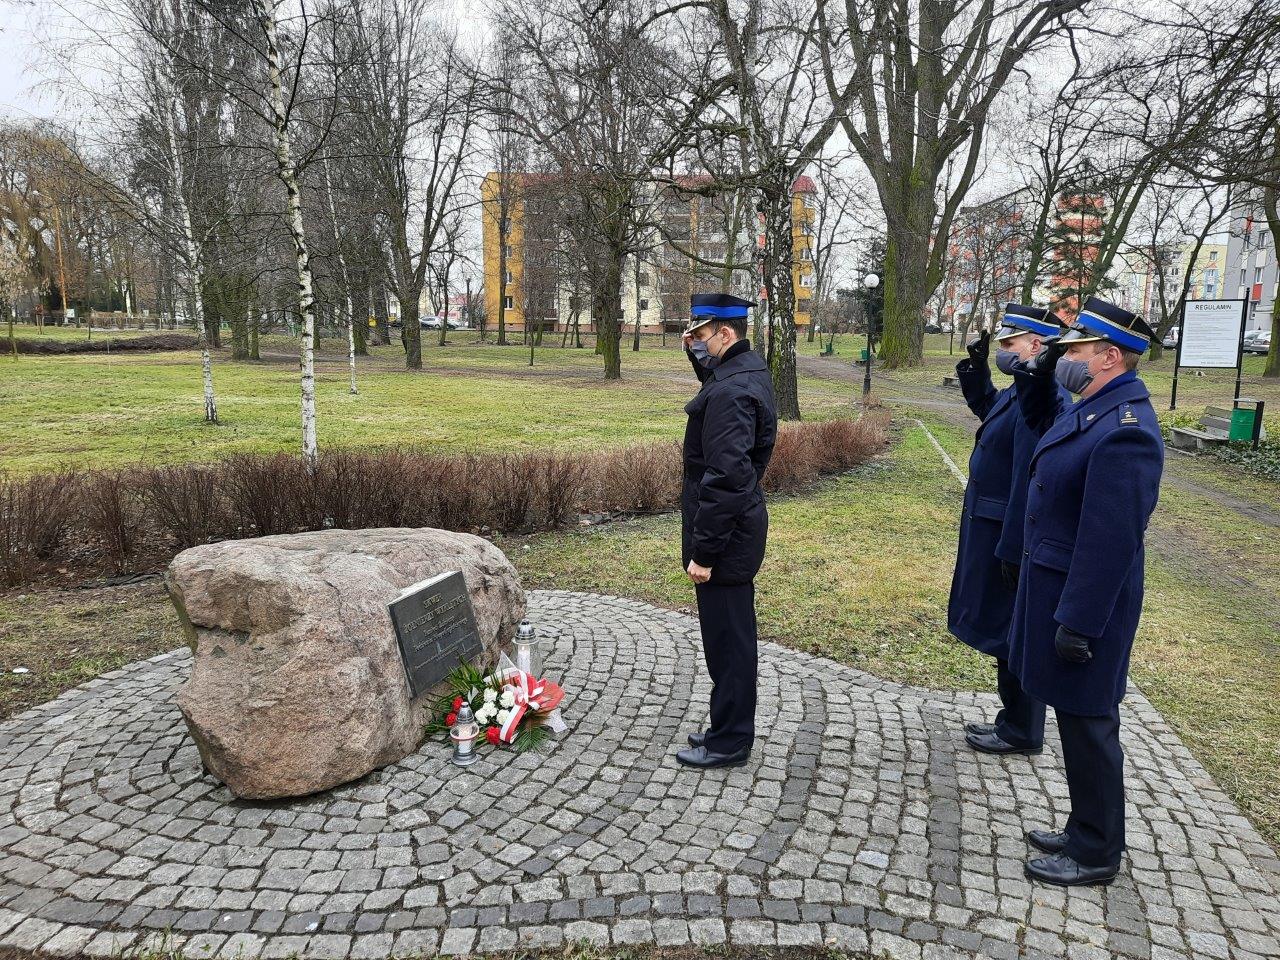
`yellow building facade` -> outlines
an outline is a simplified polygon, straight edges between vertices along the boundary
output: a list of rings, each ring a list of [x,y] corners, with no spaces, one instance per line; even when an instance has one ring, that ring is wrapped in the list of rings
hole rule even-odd
[[[534,292],[544,274],[533,267],[537,243],[532,241],[526,219],[531,189],[549,181],[524,174],[500,175],[491,171],[481,183],[482,241],[486,327],[496,331],[501,310],[508,331],[522,332],[528,323],[551,333],[572,321],[572,312],[579,312],[579,326],[584,332],[592,330],[589,290],[575,293],[563,279],[555,283],[555,290]],[[621,303],[624,329],[634,330],[637,321],[643,333],[678,328],[688,317],[688,293],[719,289],[720,272],[702,265],[665,243],[637,260],[630,257],[624,267]],[[810,177],[800,177],[795,184],[792,203],[795,309],[796,326],[805,328],[811,321],[815,271],[816,190]],[[715,226],[718,211],[713,200],[696,196],[660,200],[667,233],[688,232],[683,238],[704,259],[714,259],[728,247],[725,231]],[[735,250],[758,249],[762,240],[758,228],[741,230]],[[756,277],[752,288],[732,291],[762,301],[764,292]],[[526,316],[530,300],[550,301],[534,316]]]

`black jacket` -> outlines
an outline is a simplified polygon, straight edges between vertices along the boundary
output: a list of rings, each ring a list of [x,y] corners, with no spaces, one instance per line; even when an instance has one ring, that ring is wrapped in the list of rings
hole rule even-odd
[[[688,418],[683,448],[685,470],[682,494],[682,563],[686,569],[691,559],[712,569],[711,584],[740,584],[752,581],[764,559],[768,517],[761,484],[777,435],[777,415],[771,378],[763,360],[743,339],[729,348],[720,364],[710,371],[694,363],[703,387],[685,408]]]

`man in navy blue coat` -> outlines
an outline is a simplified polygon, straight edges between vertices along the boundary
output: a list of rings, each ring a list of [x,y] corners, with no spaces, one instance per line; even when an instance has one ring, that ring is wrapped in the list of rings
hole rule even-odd
[[[1025,694],[1016,676],[1008,667],[1008,638],[1022,555],[1022,533],[1029,465],[1038,437],[1022,420],[1014,384],[997,391],[988,362],[990,335],[985,332],[967,347],[969,356],[955,367],[969,409],[981,419],[970,460],[955,568],[948,609],[948,628],[960,641],[996,659],[997,687],[1002,707],[993,723],[966,723],[966,741],[977,751],[999,754],[1018,753],[1037,754],[1042,750],[1045,704]],[[1045,308],[1009,303],[994,338],[998,344],[996,366],[1008,375],[1015,360],[1030,360],[1040,349],[1043,339],[1057,334],[1060,327]],[[1063,403],[1070,403],[1064,390]]]
[[[1020,401],[1029,422],[1035,423],[1052,405],[1053,379],[1082,399],[1061,413],[1039,441],[1031,462],[1023,550],[1024,558],[1010,638],[1010,665],[1027,693],[1055,707],[1072,810],[1062,831],[1030,830],[1028,840],[1050,856],[1029,860],[1025,869],[1029,877],[1062,886],[1108,883],[1116,876],[1125,844],[1123,764],[1118,706],[1126,691],[1129,657],[1141,614],[1144,584],[1144,532],[1157,501],[1164,458],[1163,437],[1144,382],[1134,372],[1153,335],[1148,325],[1134,313],[1092,297],[1058,343],[1051,343],[1029,363],[1014,366]]]
[[[757,677],[757,634],[754,579],[764,559],[768,519],[761,483],[776,440],[777,419],[772,380],[767,367],[746,338],[749,301],[725,294],[700,294],[692,296],[691,321],[682,339],[702,386],[685,408],[688,418],[683,447],[684,475],[682,494],[682,564],[695,586],[704,655],[712,682],[709,729],[689,736],[690,747],[677,753],[679,763],[700,768],[745,765],[753,748]]]

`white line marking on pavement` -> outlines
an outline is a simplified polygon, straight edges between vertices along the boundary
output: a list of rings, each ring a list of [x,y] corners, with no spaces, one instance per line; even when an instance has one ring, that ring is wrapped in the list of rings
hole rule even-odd
[[[962,488],[967,488],[967,479],[938,441],[921,420],[913,418],[915,423],[923,430],[934,447],[941,456],[950,470],[957,480]]]

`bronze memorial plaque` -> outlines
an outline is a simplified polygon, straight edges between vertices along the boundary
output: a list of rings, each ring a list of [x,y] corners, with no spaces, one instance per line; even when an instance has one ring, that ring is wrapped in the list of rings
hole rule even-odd
[[[483,651],[464,576],[461,572],[451,571],[406,587],[388,606],[413,697],[421,696],[458,666],[460,661],[471,661]]]

